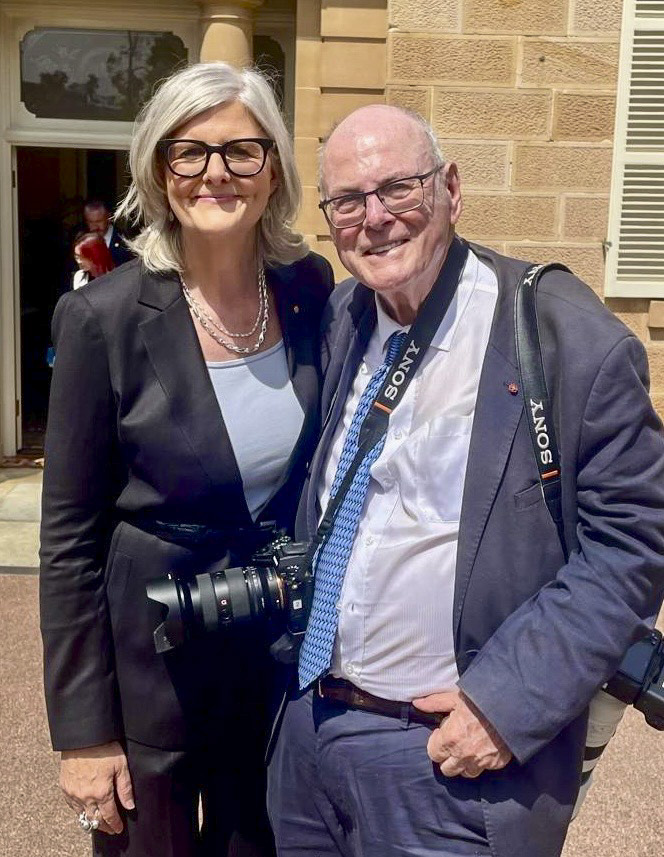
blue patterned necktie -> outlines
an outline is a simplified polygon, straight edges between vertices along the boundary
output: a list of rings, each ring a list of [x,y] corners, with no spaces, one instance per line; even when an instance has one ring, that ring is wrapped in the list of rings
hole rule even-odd
[[[385,439],[384,434],[363,459],[336,515],[330,535],[314,557],[315,589],[307,630],[299,655],[299,684],[302,689],[308,686],[327,671],[330,665],[338,621],[337,603],[341,594],[343,580],[364,505],[370,480],[370,468],[383,450]],[[385,359],[372,376],[359,401],[344,442],[331,491],[330,500],[335,496],[358,450],[361,426],[387,374],[406,337],[405,333],[394,333],[390,338]]]

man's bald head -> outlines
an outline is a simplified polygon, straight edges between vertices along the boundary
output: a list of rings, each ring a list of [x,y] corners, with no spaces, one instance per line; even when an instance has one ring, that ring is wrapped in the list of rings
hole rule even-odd
[[[403,324],[412,322],[418,308],[433,284],[446,256],[462,206],[459,177],[455,163],[444,163],[433,131],[420,116],[400,108],[382,105],[372,105],[354,111],[333,130],[324,147],[321,159],[321,189],[324,197],[323,208],[330,224],[330,232],[342,264],[362,283],[375,291],[396,320]]]
[[[381,104],[375,104],[359,108],[335,125],[323,142],[319,154],[319,184],[325,196],[325,167],[328,148],[356,146],[359,140],[366,139],[367,145],[372,146],[371,139],[393,139],[396,143],[401,140],[408,149],[415,147],[421,150],[424,156],[430,156],[432,166],[443,164],[445,160],[439,146],[437,138],[431,126],[420,114],[404,108]]]

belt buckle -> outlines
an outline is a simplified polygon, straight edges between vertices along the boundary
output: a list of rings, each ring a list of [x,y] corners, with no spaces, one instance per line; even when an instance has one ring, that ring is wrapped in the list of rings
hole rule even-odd
[[[317,693],[319,697],[324,699],[325,697],[322,686],[322,678],[319,677],[317,680]]]

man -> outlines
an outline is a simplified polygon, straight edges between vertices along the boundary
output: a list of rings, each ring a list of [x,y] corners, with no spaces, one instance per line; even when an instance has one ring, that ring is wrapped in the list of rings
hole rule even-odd
[[[99,234],[104,240],[110,252],[116,267],[134,258],[125,243],[122,235],[113,224],[111,220],[111,214],[105,203],[101,200],[91,199],[85,203],[83,211],[84,220],[88,231]]]
[[[391,386],[406,386],[402,399],[389,385],[381,402],[394,399],[387,434],[362,461],[315,562],[315,596],[299,663],[299,686],[286,706],[270,767],[269,805],[280,856],[490,855],[494,857],[553,857],[560,854],[578,788],[589,701],[657,610],[664,582],[664,439],[647,394],[647,366],[641,344],[580,281],[567,272],[548,272],[540,283],[538,305],[546,374],[552,395],[562,463],[563,513],[568,562],[542,497],[516,363],[513,315],[515,286],[527,265],[455,237],[462,206],[457,166],[442,159],[431,129],[418,116],[378,104],[355,111],[334,130],[321,153],[323,206],[340,259],[354,276],[336,289],[329,306],[323,433],[301,504],[297,537],[309,540],[344,478],[361,439],[358,426],[387,370],[379,365],[395,351],[392,334],[413,326],[431,289],[442,289],[429,315],[450,303],[407,387],[408,362],[403,357]]]

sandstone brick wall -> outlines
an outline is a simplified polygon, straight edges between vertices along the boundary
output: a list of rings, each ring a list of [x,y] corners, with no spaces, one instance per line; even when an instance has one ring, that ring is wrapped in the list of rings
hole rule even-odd
[[[605,237],[610,183],[621,7],[619,0],[447,0],[389,0],[387,102],[415,107],[430,119],[438,133],[445,154],[459,163],[466,205],[459,230],[467,237],[486,242],[504,252],[534,259],[556,258],[568,261],[601,294],[604,275],[602,241]]]
[[[323,217],[317,209],[316,154],[319,140],[336,120],[358,105],[379,101],[411,107],[428,118],[438,133],[445,155],[459,164],[465,201],[460,233],[511,255],[538,261],[562,260],[602,296],[604,277],[604,254],[611,175],[622,0],[298,0],[296,146],[305,185],[305,202],[301,224],[313,247],[331,258],[339,277],[346,276],[332,251]],[[664,310],[657,302],[611,298],[606,302],[645,342],[651,363],[653,398],[664,415]]]

